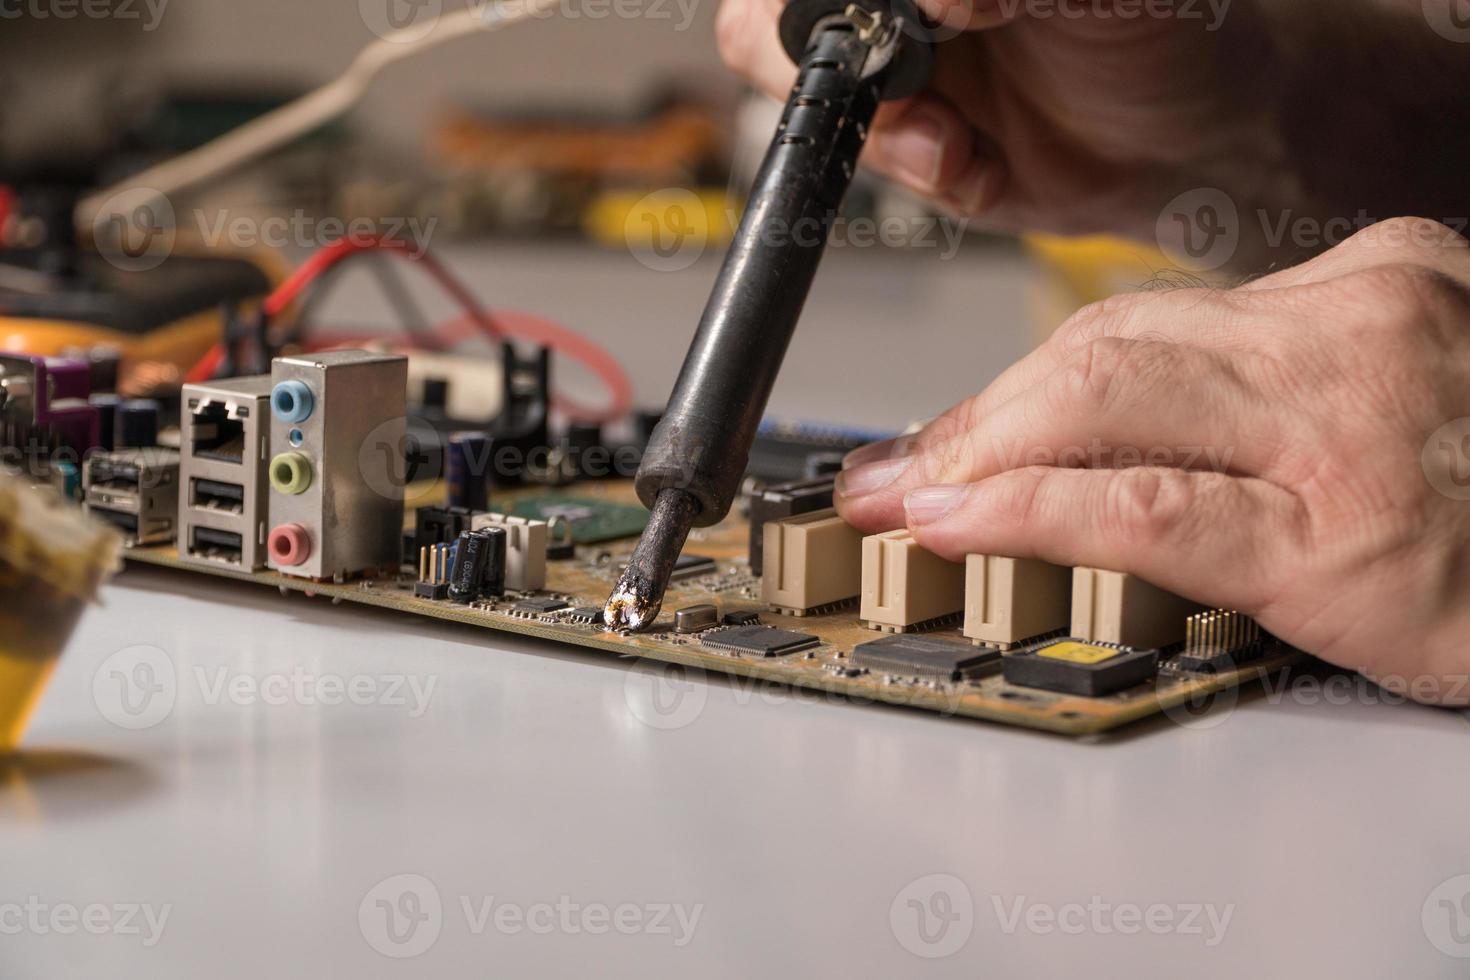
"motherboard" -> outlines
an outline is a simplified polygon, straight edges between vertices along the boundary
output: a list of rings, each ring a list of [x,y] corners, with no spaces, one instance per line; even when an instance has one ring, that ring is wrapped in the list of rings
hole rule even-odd
[[[181,561],[175,545],[133,546],[125,553],[131,561],[220,576],[257,585],[525,635],[625,657],[637,657],[843,696],[857,703],[875,702],[1071,735],[1098,733],[1168,710],[1185,710],[1216,692],[1260,679],[1301,655],[1266,638],[1233,646],[1239,661],[1203,671],[1187,659],[1188,644],[1144,655],[1151,662],[1142,679],[1111,693],[1089,696],[1007,681],[1004,659],[1034,655],[1026,647],[1006,652],[967,639],[957,618],[913,632],[889,633],[865,626],[857,602],[799,616],[773,610],[763,599],[763,582],[749,567],[749,516],[736,512],[718,526],[693,531],[658,622],[649,633],[610,633],[601,626],[601,606],[636,538],[640,508],[630,480],[579,484],[574,493],[549,495],[543,490],[512,491],[494,503],[509,513],[571,517],[596,543],[577,543],[568,557],[547,562],[545,588],[461,602],[415,594],[422,581],[418,569],[342,582],[316,581],[265,570],[253,572]],[[424,500],[433,490],[411,495]]]

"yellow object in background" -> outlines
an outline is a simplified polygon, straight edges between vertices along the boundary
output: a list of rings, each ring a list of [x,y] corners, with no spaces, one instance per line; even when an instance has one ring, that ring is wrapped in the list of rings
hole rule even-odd
[[[618,191],[601,194],[588,207],[582,220],[589,237],[600,244],[656,254],[680,252],[727,245],[732,239],[743,209],[743,202],[723,188],[685,188],[673,187],[648,192]]]
[[[1025,245],[1043,272],[1043,285],[1035,301],[1039,334],[1038,343],[1081,307],[1120,293],[1133,292],[1163,277],[1169,278],[1189,273],[1155,247],[1106,236],[1075,238],[1035,235],[1025,237]]]
[[[12,477],[0,473],[0,755],[15,749],[81,612],[105,576],[117,566],[121,543],[114,531],[87,518],[78,507],[45,488],[33,488]]]

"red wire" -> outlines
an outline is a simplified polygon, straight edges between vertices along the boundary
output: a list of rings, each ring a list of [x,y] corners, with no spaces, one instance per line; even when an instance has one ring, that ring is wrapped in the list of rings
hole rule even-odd
[[[633,393],[631,382],[616,358],[594,341],[548,320],[528,314],[499,314],[492,319],[461,281],[427,252],[416,252],[411,244],[385,236],[353,235],[333,242],[314,253],[269,295],[261,306],[265,316],[276,317],[324,272],[350,256],[366,250],[381,250],[417,261],[465,311],[461,317],[430,331],[427,336],[448,344],[478,333],[497,343],[513,337],[547,347],[588,367],[607,386],[609,403],[602,409],[592,408],[561,396],[554,396],[553,405],[569,417],[588,422],[607,423],[623,417],[632,409]],[[217,345],[189,371],[185,380],[192,383],[209,379],[224,356],[223,345]],[[424,337],[395,338],[379,336],[371,338],[374,342],[404,342],[422,348]],[[347,339],[331,338],[339,344]]]
[[[334,241],[316,252],[267,297],[261,308],[267,317],[277,317],[301,292],[324,272],[350,256],[366,250],[384,251],[419,262],[486,335],[496,340],[503,339],[503,334],[466,287],[431,255],[406,242],[385,236],[371,235],[353,235]]]
[[[9,215],[14,203],[15,193],[9,186],[0,185],[0,251],[6,247],[3,234]]]
[[[557,323],[532,314],[499,309],[496,320],[509,337],[548,347],[571,360],[581,363],[596,375],[608,391],[608,403],[602,408],[589,407],[560,394],[553,397],[554,406],[569,417],[580,421],[607,423],[623,418],[631,411],[633,403],[633,387],[621,364],[601,345]],[[316,337],[325,346],[348,346],[365,342],[416,345],[419,339],[411,335],[388,336],[330,334]],[[433,328],[429,334],[447,345],[453,344],[475,335],[477,326],[469,316],[463,316]]]

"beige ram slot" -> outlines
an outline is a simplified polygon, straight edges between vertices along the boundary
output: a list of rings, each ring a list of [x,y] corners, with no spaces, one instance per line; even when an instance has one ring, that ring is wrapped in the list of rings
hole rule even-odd
[[[1037,560],[971,554],[966,561],[964,635],[975,641],[1008,648],[1024,640],[1068,627],[1071,610],[1072,571],[1068,568]]]
[[[1080,567],[1073,570],[1071,634],[1081,639],[1120,644],[1140,648],[1161,647],[1184,640],[1188,618],[1207,608],[1168,592],[1128,573]]]
[[[901,632],[961,613],[965,603],[965,565],[947,561],[921,548],[907,530],[896,530],[863,538],[862,544],[862,574],[860,618],[867,627],[895,632]]]
[[[764,570],[762,585],[763,600],[777,611],[799,616],[858,597],[862,586],[862,535],[837,516],[835,510],[828,508],[810,513],[765,523],[763,530]]]

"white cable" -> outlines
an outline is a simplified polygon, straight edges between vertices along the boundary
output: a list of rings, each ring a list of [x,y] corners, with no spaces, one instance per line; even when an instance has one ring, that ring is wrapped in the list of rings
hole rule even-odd
[[[472,0],[469,8],[444,15],[426,35],[419,24],[388,33],[363,48],[341,76],[319,88],[229,132],[204,145],[159,164],[80,201],[75,215],[79,228],[91,229],[113,198],[129,192],[128,210],[138,203],[139,194],[155,199],[179,193],[294,141],[349,111],[362,97],[375,77],[385,68],[442,44],[480,32],[491,32],[529,20],[553,9],[560,0]]]

